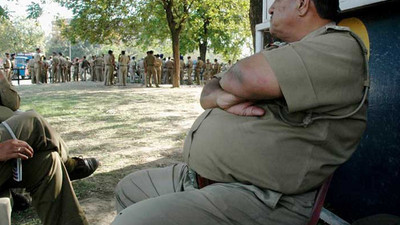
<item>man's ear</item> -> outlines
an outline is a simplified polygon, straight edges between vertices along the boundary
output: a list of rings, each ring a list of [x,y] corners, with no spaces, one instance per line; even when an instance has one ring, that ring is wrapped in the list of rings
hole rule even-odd
[[[301,17],[305,16],[307,13],[309,9],[311,3],[310,1],[312,0],[297,0],[297,5],[298,3],[297,7],[298,15]]]

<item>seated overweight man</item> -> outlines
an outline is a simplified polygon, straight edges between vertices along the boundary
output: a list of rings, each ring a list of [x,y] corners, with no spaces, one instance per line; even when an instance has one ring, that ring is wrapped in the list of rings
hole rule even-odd
[[[44,118],[37,113],[32,111],[18,113],[13,111],[18,110],[20,103],[20,98],[14,87],[7,82],[2,72],[0,70],[0,123],[0,157],[0,196],[9,195],[10,197],[9,188],[26,188],[32,198],[32,203],[44,225],[51,225],[72,224],[76,225],[88,223],[76,197],[70,180],[80,179],[90,175],[97,169],[99,162],[94,158],[89,158],[85,159],[68,156],[68,149],[61,137],[47,122]],[[17,158],[22,158],[22,181],[18,182],[13,180],[13,160]],[[16,139],[12,138],[14,134]]]
[[[339,0],[276,0],[270,8],[271,20],[270,32],[288,44],[268,49],[240,61],[224,74],[220,74],[204,87],[201,97],[201,104],[205,111],[194,123],[186,138],[184,146],[184,163],[164,168],[150,169],[133,173],[122,179],[116,187],[117,216],[112,224],[194,224],[198,225],[215,224],[234,224],[299,225],[308,223],[317,189],[329,175],[349,158],[356,149],[366,125],[367,104],[365,100],[368,83],[366,51],[361,41],[346,28],[336,27],[334,21],[339,8]]]

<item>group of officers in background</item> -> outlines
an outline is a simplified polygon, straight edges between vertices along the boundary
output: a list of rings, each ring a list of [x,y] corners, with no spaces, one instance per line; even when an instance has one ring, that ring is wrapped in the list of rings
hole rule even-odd
[[[70,60],[69,57],[64,57],[62,53],[53,52],[49,59],[42,55],[40,48],[37,48],[33,58],[28,61],[27,66],[33,84],[48,83],[48,82],[57,83],[76,81],[85,81],[104,82],[105,86],[116,85],[126,86],[127,82],[136,83],[141,83],[147,87],[152,87],[153,85],[157,87],[161,84],[171,84],[175,71],[175,64],[173,58],[163,58],[163,54],[156,54],[155,56],[153,51],[148,51],[146,57],[136,62],[136,56],[129,57],[125,51],[121,51],[117,59],[111,50],[105,55],[92,56],[89,60],[84,55],[81,59],[77,58]],[[208,58],[205,63],[199,56],[196,60],[192,60],[191,56],[187,56],[186,62],[182,55],[180,58],[180,85],[185,83],[191,86],[194,82],[199,85],[206,82],[211,79],[213,75],[229,69],[232,65],[231,59],[225,64],[220,64],[216,58],[212,64]],[[8,53],[6,53],[6,57],[3,61],[3,65],[5,73],[10,83],[11,81],[12,62]]]

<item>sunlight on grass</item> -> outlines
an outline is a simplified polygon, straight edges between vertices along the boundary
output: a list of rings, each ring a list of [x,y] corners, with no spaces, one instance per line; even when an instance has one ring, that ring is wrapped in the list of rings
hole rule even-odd
[[[69,147],[71,156],[95,157],[99,159],[102,164],[93,176],[80,181],[75,181],[73,185],[85,211],[90,224],[108,224],[112,221],[98,217],[97,212],[101,211],[108,214],[102,218],[113,218],[115,211],[113,204],[113,191],[118,181],[130,172],[144,168],[165,166],[182,160],[181,152],[186,133],[198,115],[203,111],[199,104],[201,86],[183,87],[178,89],[167,86],[149,89],[131,85],[125,88],[119,87],[106,87],[97,83],[90,82],[82,83],[57,84],[34,86],[17,86],[22,100],[21,110],[33,109],[43,115],[49,122],[61,135]],[[25,212],[13,215],[14,224],[40,224],[34,211],[30,210]],[[101,199],[105,204],[92,204],[96,199]]]

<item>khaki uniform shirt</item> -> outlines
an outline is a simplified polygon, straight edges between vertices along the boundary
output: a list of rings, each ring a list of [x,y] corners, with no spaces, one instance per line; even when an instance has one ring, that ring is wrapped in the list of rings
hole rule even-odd
[[[156,58],[155,63],[156,68],[157,67],[161,67],[163,63],[162,59],[158,58]]]
[[[128,66],[129,64],[130,59],[129,58],[127,55],[121,55],[119,59],[119,65],[122,66]]]
[[[344,115],[355,110],[362,99],[366,74],[366,62],[361,47],[349,32],[340,32],[327,27],[323,27],[305,36],[302,40],[262,53],[271,66],[279,82],[284,98],[275,100],[266,100],[257,104],[267,112],[261,117],[236,116],[218,108],[206,110],[194,123],[186,138],[184,146],[184,157],[188,166],[204,177],[221,182],[241,182],[285,194],[303,193],[318,187],[321,183],[352,155],[356,148],[366,126],[366,104],[355,114],[349,118],[337,120],[318,120],[305,127],[292,126],[283,120],[279,114],[280,109],[286,120],[300,122],[310,113],[314,115]]]
[[[209,61],[208,63],[206,63],[205,62],[204,67],[206,71],[211,71],[212,69],[212,65]]]
[[[115,62],[114,56],[109,54],[106,54],[104,57],[104,62],[105,66],[113,66]]]
[[[155,56],[151,55],[149,55],[145,57],[144,61],[145,67],[152,66],[154,66],[156,60]]]
[[[186,67],[190,69],[193,68],[193,61],[192,60],[188,60],[186,66]]]
[[[5,79],[4,79],[0,81],[0,122],[2,122],[14,115],[13,114],[13,111],[15,111],[19,109],[20,103],[20,97],[17,92],[13,85],[12,87],[9,82]]]
[[[213,64],[213,72],[215,73],[219,73],[220,71],[220,64],[217,62]]]
[[[11,62],[9,58],[5,58],[4,61],[4,68],[6,69],[10,69],[11,67]]]
[[[34,65],[35,67],[39,67],[40,66],[40,62],[42,61],[40,53],[35,53],[34,56],[33,60],[34,58]]]
[[[57,67],[59,65],[60,61],[58,56],[54,56],[52,60],[52,67]]]
[[[173,69],[174,67],[174,62],[171,60],[170,60],[165,63],[165,67],[169,69]]]
[[[196,64],[195,70],[199,70],[198,71],[202,69],[204,65],[204,62],[202,60],[198,60]]]

